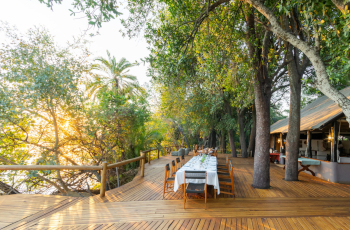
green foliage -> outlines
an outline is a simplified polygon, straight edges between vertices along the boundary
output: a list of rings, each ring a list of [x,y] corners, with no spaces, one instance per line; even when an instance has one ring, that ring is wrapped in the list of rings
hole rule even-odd
[[[339,89],[344,88],[344,86],[349,85],[350,75],[350,45],[349,41],[350,35],[350,12],[348,9],[346,13],[342,13],[334,4],[331,0],[323,1],[318,0],[316,1],[283,1],[278,4],[278,6],[280,13],[289,15],[291,18],[293,11],[298,13],[300,25],[308,33],[310,43],[315,43],[318,39],[320,42],[320,53],[327,67],[327,74],[329,75],[331,83]],[[346,0],[344,4],[350,2]]]
[[[141,94],[145,93],[144,88],[140,87],[135,76],[128,74],[129,69],[137,65],[137,63],[132,64],[123,57],[118,63],[115,58],[116,57],[111,57],[110,53],[107,50],[108,59],[101,57],[94,59],[99,62],[92,66],[92,71],[98,72],[93,75],[93,79],[87,82],[87,87],[88,97],[91,97],[102,91],[110,90],[118,92],[120,94],[128,95],[132,96],[134,94]]]
[[[124,59],[117,63],[108,53],[108,59],[101,58],[97,59],[100,63],[92,64],[86,61],[90,55],[83,39],[77,40],[63,48],[56,45],[53,38],[45,28],[37,28],[29,30],[27,34],[22,35],[6,24],[1,24],[0,29],[4,34],[8,41],[4,41],[0,48],[0,150],[1,164],[33,164],[44,165],[48,164],[79,165],[98,165],[104,160],[111,163],[139,156],[140,150],[157,147],[165,139],[162,132],[166,132],[166,127],[158,131],[159,119],[151,119],[148,101],[148,93],[137,84],[136,77],[128,75],[126,69],[135,66]],[[72,190],[84,190],[87,181],[95,189],[99,174],[95,171],[41,171],[17,172],[4,172],[0,174],[1,179],[8,183],[14,179],[16,185],[21,192],[48,193],[57,192],[68,193]],[[95,99],[85,97],[88,93],[85,89],[91,90],[93,84]],[[97,68],[101,70],[105,70],[106,76],[96,74],[90,71]],[[119,169],[121,174],[127,169],[137,167],[136,163]],[[116,80],[120,81],[119,88],[114,87]],[[103,81],[94,82],[99,76]],[[112,182],[108,184],[110,188],[115,187]],[[109,176],[115,177],[113,170]],[[131,79],[126,85],[125,79]]]
[[[87,17],[89,25],[94,26],[101,27],[103,22],[107,22],[115,18],[121,14],[121,12],[117,11],[118,7],[119,7],[116,0],[105,0],[101,1],[87,0],[74,0],[71,4],[73,8],[69,10],[74,17],[77,14],[83,14]],[[61,4],[63,0],[39,0],[40,3],[46,4],[49,8],[53,9],[54,3]]]

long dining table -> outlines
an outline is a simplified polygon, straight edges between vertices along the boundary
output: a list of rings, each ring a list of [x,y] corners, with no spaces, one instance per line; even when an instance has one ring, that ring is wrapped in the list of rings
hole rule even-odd
[[[220,194],[220,189],[218,176],[217,169],[217,158],[213,156],[206,157],[205,161],[201,164],[202,156],[195,156],[192,158],[176,172],[175,178],[174,189],[175,193],[181,186],[181,185],[185,183],[184,180],[184,171],[206,171],[207,173],[207,185],[212,185],[214,186],[214,190],[219,194]],[[204,179],[200,180],[188,179],[187,178],[186,183],[190,182],[193,183],[205,183]]]

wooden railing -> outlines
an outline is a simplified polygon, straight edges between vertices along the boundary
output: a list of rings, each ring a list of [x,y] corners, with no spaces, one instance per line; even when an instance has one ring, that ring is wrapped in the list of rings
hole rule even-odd
[[[147,154],[147,158],[145,154],[145,159],[147,160],[148,164],[151,164],[151,152],[157,150],[157,158],[158,160],[160,156],[159,151],[159,149],[157,148],[152,149],[143,151],[140,151],[140,153],[142,153]],[[182,148],[184,146],[179,145],[181,146],[177,146],[173,145],[175,146],[166,146],[162,148],[166,149],[166,153],[168,154],[172,153],[171,152],[170,148],[174,148],[174,147],[178,148]]]
[[[157,158],[159,159],[160,155],[159,154],[159,148],[147,150],[140,152],[140,156],[138,157],[119,162],[111,164],[107,164],[107,162],[103,162],[101,166],[85,166],[73,165],[69,166],[65,165],[0,165],[0,170],[27,170],[25,171],[34,170],[90,170],[96,170],[101,171],[101,180],[100,193],[100,197],[104,197],[106,190],[107,170],[122,166],[133,162],[140,161],[141,175],[144,178],[144,173],[146,157],[145,155],[148,154],[148,162],[150,165],[151,159],[150,153],[155,150],[157,150]],[[168,146],[164,148],[179,147],[177,146]],[[168,155],[171,151],[167,151]]]
[[[75,165],[71,166],[57,165],[0,165],[0,170],[55,170],[101,170],[101,180],[100,193],[100,197],[104,197],[105,195],[106,190],[107,172],[108,169],[112,169],[118,167],[137,161],[141,161],[140,164],[141,170],[141,174],[142,178],[144,176],[144,172],[145,158],[144,153],[141,153],[141,156],[112,164],[107,165],[107,162],[103,162],[101,166],[81,166]]]

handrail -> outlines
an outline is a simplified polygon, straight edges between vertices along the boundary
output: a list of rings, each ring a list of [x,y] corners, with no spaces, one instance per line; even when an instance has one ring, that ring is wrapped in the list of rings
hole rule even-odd
[[[160,150],[157,148],[147,150],[143,151],[140,151],[140,156],[138,157],[119,162],[107,165],[107,162],[103,162],[101,166],[92,166],[70,165],[0,165],[0,170],[101,170],[101,180],[100,197],[104,197],[105,195],[107,175],[107,170],[125,165],[129,163],[135,162],[140,160],[141,161],[140,165],[141,169],[141,176],[144,177],[144,173],[146,157],[145,153],[148,153],[148,159],[149,165],[151,160],[150,155],[150,151],[158,150],[158,160],[159,158],[159,151]],[[176,146],[165,146],[164,148],[178,147]]]
[[[145,156],[142,156],[134,158],[119,162],[112,164],[107,165],[107,169],[110,169],[122,166],[127,164],[130,163],[140,160],[145,159]]]
[[[159,149],[157,148],[153,148],[155,149],[144,150],[146,151],[140,151],[140,153],[148,154],[148,164],[151,164],[151,157],[150,152],[156,150],[157,150],[157,155],[158,155],[157,159],[159,159],[160,155],[159,157]],[[179,148],[183,147],[182,145],[178,146],[174,145],[175,146],[165,146],[162,148],[168,148],[177,147],[181,147]],[[167,151],[167,154],[171,153]],[[145,159],[146,161],[146,156]]]
[[[145,157],[144,153],[141,152],[141,156],[139,157],[134,158],[108,165],[107,162],[103,162],[101,166],[86,166],[74,165],[70,166],[64,165],[0,165],[0,170],[66,170],[64,169],[71,170],[101,170],[101,180],[100,193],[100,197],[104,197],[105,195],[106,188],[107,174],[107,170],[140,160],[141,162],[140,167],[141,165],[141,174],[142,178],[144,175],[144,171]]]
[[[146,153],[153,151],[154,150],[158,150],[158,148],[156,148],[152,149],[143,151],[141,152]]]
[[[75,165],[71,166],[63,165],[0,165],[0,170],[63,170],[67,169],[70,170],[101,170],[104,168],[101,166],[85,166]]]

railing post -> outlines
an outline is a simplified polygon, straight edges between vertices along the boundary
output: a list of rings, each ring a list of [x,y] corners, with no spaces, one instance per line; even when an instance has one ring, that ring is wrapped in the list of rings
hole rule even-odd
[[[151,151],[149,151],[148,154],[148,163],[151,164]]]
[[[103,162],[102,165],[103,168],[101,174],[102,174],[101,177],[100,195],[101,198],[105,196],[106,187],[107,171],[107,162]]]
[[[140,164],[141,166],[141,177],[144,177],[144,172],[145,162],[145,158],[143,158],[140,163],[142,164]],[[145,157],[145,154],[141,151],[140,155]]]
[[[157,149],[157,154],[159,160],[160,155],[159,157],[159,149]]]

